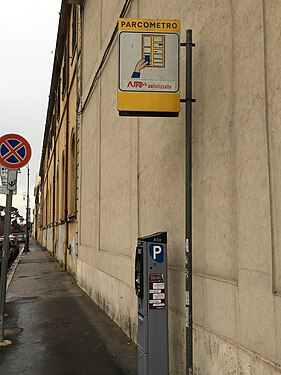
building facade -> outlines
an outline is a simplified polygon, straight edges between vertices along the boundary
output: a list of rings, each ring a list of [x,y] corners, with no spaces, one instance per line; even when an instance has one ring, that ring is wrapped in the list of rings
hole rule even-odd
[[[39,207],[36,211],[40,221],[37,237],[43,246],[48,249],[65,268],[74,275],[76,274],[77,246],[77,192],[78,186],[77,181],[78,175],[77,171],[78,159],[77,145],[79,128],[78,113],[80,83],[79,79],[81,46],[80,31],[80,8],[76,2],[62,1],[53,70],[46,121],[40,170],[40,193],[36,192],[40,203]]]
[[[280,49],[281,31],[279,18],[281,3],[273,0],[173,1],[121,0],[115,1],[87,0],[80,4],[68,4],[63,1],[54,68],[44,139],[41,167],[41,203],[42,207],[41,242],[75,277],[79,286],[113,319],[132,340],[137,341],[137,305],[134,287],[134,256],[137,237],[166,229],[168,237],[169,321],[170,375],[185,374],[185,147],[184,106],[178,118],[119,117],[117,109],[118,52],[116,25],[119,17],[163,19],[181,19],[181,40],[185,42],[185,29],[192,29],[195,46],[193,53],[193,95],[197,101],[193,108],[193,293],[194,373],[200,375],[251,374],[276,375],[281,372],[281,237],[279,230],[281,218],[280,169],[281,143],[280,139],[281,83]],[[185,52],[182,48],[180,65],[182,94],[184,92]],[[74,11],[77,17],[77,50],[73,54]],[[66,87],[64,81],[64,66],[67,72]]]

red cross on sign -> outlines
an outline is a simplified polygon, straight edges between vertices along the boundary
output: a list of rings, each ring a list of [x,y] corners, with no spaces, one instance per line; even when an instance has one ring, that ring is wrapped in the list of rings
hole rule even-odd
[[[30,145],[26,139],[19,135],[15,134],[7,134],[0,137],[0,164],[9,169],[16,169],[20,168],[24,166],[29,162],[31,155],[31,149]]]

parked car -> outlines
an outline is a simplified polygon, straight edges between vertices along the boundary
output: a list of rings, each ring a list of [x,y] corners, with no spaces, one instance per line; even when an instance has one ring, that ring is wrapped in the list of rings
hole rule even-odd
[[[15,236],[11,235],[9,237],[9,251],[8,262],[8,266],[9,268],[17,257],[19,253],[19,245],[18,240]],[[1,276],[2,260],[3,252],[4,238],[2,235],[0,238],[0,274]]]
[[[2,243],[0,240],[0,276],[1,276],[2,262]]]
[[[19,253],[19,242],[17,237],[13,235],[10,235],[9,238],[9,246],[10,250],[9,261],[9,267],[11,266],[14,261],[17,257]]]
[[[19,243],[25,242],[26,237],[24,233],[19,233],[17,237]]]

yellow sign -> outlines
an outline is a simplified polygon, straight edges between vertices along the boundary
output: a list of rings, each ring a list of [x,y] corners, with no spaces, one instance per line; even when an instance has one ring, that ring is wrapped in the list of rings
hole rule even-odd
[[[180,21],[178,20],[160,20],[142,19],[138,19],[120,18],[118,21],[118,27],[119,31],[134,31],[157,32],[162,31],[169,32],[180,32]]]
[[[180,21],[176,20],[154,20],[121,18],[118,23],[119,27],[119,66],[118,89],[118,110],[120,115],[171,116],[178,116],[180,109],[179,78],[179,71]]]

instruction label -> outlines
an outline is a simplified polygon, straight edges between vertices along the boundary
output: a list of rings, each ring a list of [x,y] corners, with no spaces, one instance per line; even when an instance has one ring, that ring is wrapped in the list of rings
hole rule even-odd
[[[164,309],[165,307],[166,301],[165,288],[164,279],[164,275],[161,273],[157,274],[150,274],[149,277],[149,309]]]

